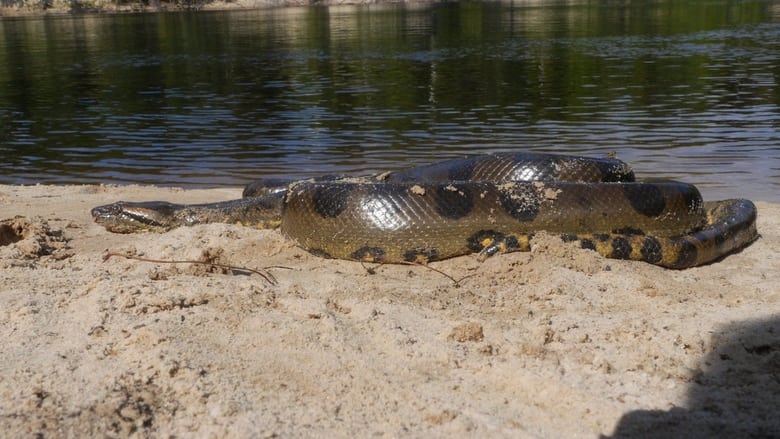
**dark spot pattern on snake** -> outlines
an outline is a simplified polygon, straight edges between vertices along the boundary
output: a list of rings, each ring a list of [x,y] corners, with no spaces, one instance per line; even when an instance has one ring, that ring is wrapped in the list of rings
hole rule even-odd
[[[658,239],[654,237],[648,236],[643,239],[642,246],[640,250],[642,256],[642,260],[649,263],[656,263],[662,259],[662,248],[661,244]]]
[[[561,240],[565,243],[577,241],[580,239],[576,234],[566,234],[566,233],[560,235]]]
[[[505,238],[505,234],[492,230],[480,230],[469,237],[466,242],[468,249],[474,252],[480,252],[487,246],[499,241],[503,241]]]
[[[626,184],[622,187],[629,202],[634,210],[648,217],[655,217],[661,214],[666,209],[666,200],[664,194],[657,186],[642,184]]]
[[[537,193],[527,185],[521,185],[507,190],[503,190],[499,192],[499,200],[503,209],[513,218],[521,222],[530,222],[536,219],[539,213],[541,202]]]
[[[313,248],[308,250],[310,254],[320,257],[328,259],[332,259],[332,256],[326,251],[322,249],[317,248]]]
[[[461,188],[451,185],[440,185],[435,188],[435,204],[436,212],[444,218],[453,219],[459,219],[464,217],[470,213],[474,207],[474,201],[472,191],[468,188]]]
[[[314,191],[312,195],[312,202],[313,208],[322,218],[335,218],[346,209],[353,186],[342,184],[333,184],[331,185],[319,185]]]
[[[615,237],[612,241],[612,254],[614,258],[619,259],[628,259],[630,256],[633,250],[630,242],[626,238],[622,237]]]

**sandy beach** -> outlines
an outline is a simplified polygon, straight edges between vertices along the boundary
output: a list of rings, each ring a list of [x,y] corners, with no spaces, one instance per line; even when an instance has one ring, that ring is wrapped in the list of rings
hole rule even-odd
[[[241,189],[186,190],[143,186],[0,186],[0,329],[3,341],[0,368],[0,429],[9,437],[174,437],[584,437],[770,437],[780,433],[780,255],[780,205],[757,201],[760,239],[739,253],[707,266],[679,271],[628,261],[609,260],[551,237],[537,239],[531,252],[496,256],[481,263],[471,255],[431,264],[434,270],[413,266],[374,266],[316,257],[294,246],[278,232],[221,224],[181,228],[162,234],[113,235],[91,221],[90,208],[119,200],[145,201],[206,202],[240,197]],[[201,260],[247,268],[235,270],[190,263],[166,264],[126,258],[121,255],[163,260]]]

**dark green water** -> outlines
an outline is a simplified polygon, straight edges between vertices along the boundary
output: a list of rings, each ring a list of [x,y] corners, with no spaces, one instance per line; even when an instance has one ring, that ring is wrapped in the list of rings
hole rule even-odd
[[[448,157],[504,150],[531,150],[604,155],[611,151],[634,165],[640,177],[674,178],[698,184],[706,198],[736,197],[780,201],[780,1],[655,1],[476,3],[453,3],[428,6],[316,7],[246,11],[0,19],[0,183],[145,183],[202,187],[241,185],[260,175],[308,176],[338,172],[368,172],[406,167]]]

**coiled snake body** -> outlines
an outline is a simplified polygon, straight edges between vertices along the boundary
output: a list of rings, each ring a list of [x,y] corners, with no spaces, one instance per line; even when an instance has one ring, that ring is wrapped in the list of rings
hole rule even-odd
[[[164,231],[177,226],[211,222],[229,222],[268,228],[281,226],[281,232],[312,253],[333,258],[391,263],[404,262],[428,262],[471,253],[486,257],[496,253],[529,250],[534,232],[558,233],[564,241],[579,241],[581,246],[611,258],[637,260],[672,268],[686,268],[714,261],[756,240],[756,207],[748,200],[738,199],[704,203],[696,187],[680,182],[636,182],[631,168],[621,160],[531,153],[503,153],[447,161],[372,177],[353,178],[335,177],[295,182],[261,180],[246,187],[243,199],[199,205],[180,205],[163,202],[132,203],[120,202],[92,209],[93,218],[109,230],[124,233],[145,230]]]

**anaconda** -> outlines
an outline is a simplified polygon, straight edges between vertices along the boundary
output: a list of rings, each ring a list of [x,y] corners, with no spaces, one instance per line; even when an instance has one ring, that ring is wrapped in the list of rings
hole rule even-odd
[[[743,199],[704,202],[695,186],[679,182],[637,182],[630,166],[616,159],[529,153],[504,153],[445,161],[377,176],[353,178],[333,176],[305,181],[261,180],[247,186],[242,199],[208,204],[182,205],[163,202],[119,203],[94,208],[91,213],[97,222],[114,232],[163,231],[179,226],[213,222],[227,222],[266,228],[280,227],[283,234],[308,251],[325,257],[389,263],[416,262],[424,263],[472,253],[485,257],[498,253],[529,250],[533,235],[541,231],[557,234],[565,241],[580,241],[580,245],[610,258],[637,260],[671,268],[685,268],[709,263],[745,246],[757,239],[755,204]]]

